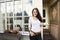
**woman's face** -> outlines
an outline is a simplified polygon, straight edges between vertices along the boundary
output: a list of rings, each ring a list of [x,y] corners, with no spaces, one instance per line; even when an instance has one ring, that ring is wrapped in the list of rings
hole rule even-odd
[[[34,10],[33,12],[33,16],[35,16],[36,17],[38,13],[37,14],[37,10]]]

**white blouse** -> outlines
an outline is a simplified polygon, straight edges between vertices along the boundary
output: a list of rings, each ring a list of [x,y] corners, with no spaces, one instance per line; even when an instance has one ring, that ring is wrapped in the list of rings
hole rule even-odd
[[[29,30],[31,30],[34,32],[40,32],[41,30],[40,23],[39,19],[35,20],[34,21],[33,17],[30,17],[29,20]],[[30,28],[31,28],[32,29],[30,29]]]

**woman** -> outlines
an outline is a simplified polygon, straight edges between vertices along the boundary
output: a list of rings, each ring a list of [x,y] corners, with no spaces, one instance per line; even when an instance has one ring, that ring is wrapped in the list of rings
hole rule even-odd
[[[40,14],[38,8],[34,8],[32,11],[32,17],[29,18],[29,28],[30,36],[30,40],[41,40],[41,25],[40,25],[42,21],[41,15]]]

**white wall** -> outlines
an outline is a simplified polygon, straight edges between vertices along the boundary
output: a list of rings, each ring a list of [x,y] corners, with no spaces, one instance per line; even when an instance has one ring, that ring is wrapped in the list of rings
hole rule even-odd
[[[37,7],[39,10],[41,14],[42,15],[43,15],[43,11],[42,13],[43,7],[42,0],[33,0],[33,8]]]

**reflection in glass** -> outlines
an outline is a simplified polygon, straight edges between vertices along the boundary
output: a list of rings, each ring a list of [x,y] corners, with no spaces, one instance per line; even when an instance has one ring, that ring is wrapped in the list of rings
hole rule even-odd
[[[24,25],[25,31],[28,31],[28,25]]]
[[[31,16],[31,10],[32,10],[32,0],[23,0],[23,5],[22,5],[22,0],[19,0],[19,1],[15,0],[15,3],[13,4],[13,1],[9,1],[9,2],[1,3],[1,12],[3,15],[4,18],[3,20],[5,25],[5,22],[6,22],[6,25],[8,30],[10,29],[10,30],[13,30],[13,25],[15,26],[15,25],[20,25],[22,29],[22,24],[25,27],[25,31],[28,31],[28,24],[27,25],[24,25],[25,23],[28,23],[29,16]],[[24,30],[24,28],[22,30]],[[22,6],[24,6],[22,7]],[[22,21],[22,20],[24,20]],[[13,24],[13,23],[15,23]],[[14,10],[15,9],[15,10]],[[5,17],[6,17],[6,18]],[[6,19],[6,20],[5,20]],[[6,21],[7,21],[7,22]]]
[[[5,7],[5,3],[1,3],[1,13],[3,14],[4,12],[4,15],[6,10]]]
[[[5,19],[3,19],[3,25],[5,31]]]
[[[15,14],[13,15],[18,16],[22,16],[22,1],[15,1],[15,7],[14,5],[15,9]]]
[[[27,12],[25,10],[24,12],[24,16],[28,16]]]
[[[10,30],[13,30],[13,24],[10,25]]]
[[[10,28],[9,26],[11,25],[7,25],[7,30],[11,29]]]
[[[13,23],[13,18],[7,18],[7,23],[10,22],[8,23]]]
[[[22,20],[22,17],[16,17],[13,19],[18,20]]]
[[[29,17],[24,17],[24,23],[28,23],[28,21]]]
[[[7,18],[7,30],[13,30],[13,18]]]
[[[22,27],[22,17],[15,17],[14,20],[14,26],[20,25],[18,26],[21,27]]]
[[[9,16],[13,16],[13,12],[11,12],[10,11]]]
[[[13,18],[10,18],[10,23],[13,23]]]
[[[16,16],[22,16],[22,12],[19,13],[18,11],[15,15]]]
[[[32,4],[32,0],[23,0],[23,7],[24,13],[25,11],[27,15],[29,16],[33,15],[31,13],[31,11],[33,7],[31,4]],[[26,16],[25,13],[24,16]]]
[[[10,18],[7,18],[7,24],[10,23]]]
[[[7,13],[13,12],[13,2],[7,2]]]

